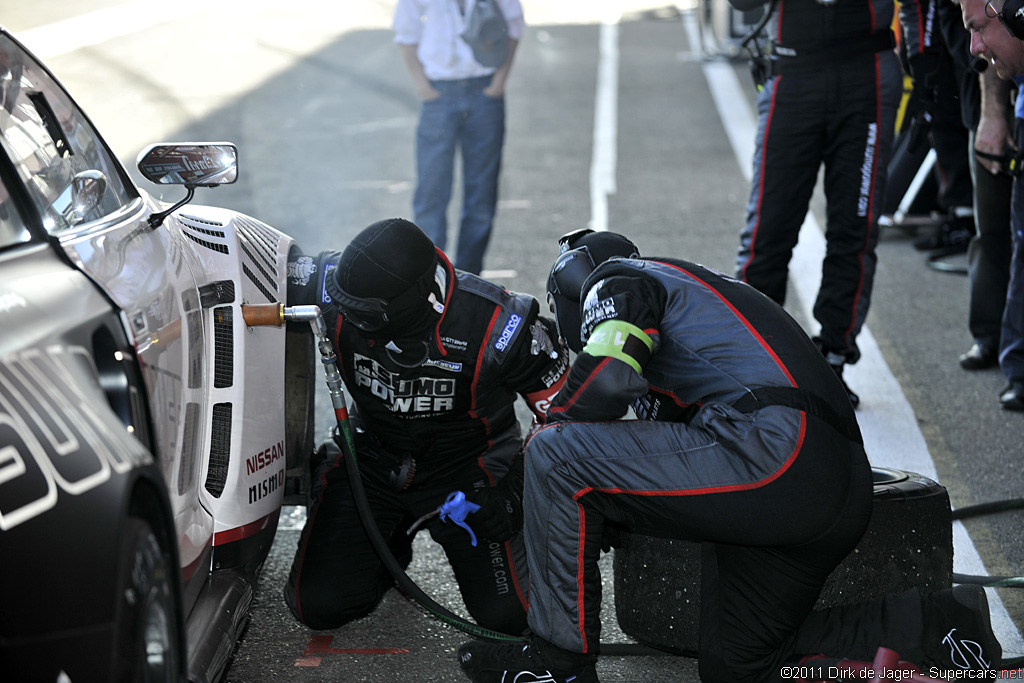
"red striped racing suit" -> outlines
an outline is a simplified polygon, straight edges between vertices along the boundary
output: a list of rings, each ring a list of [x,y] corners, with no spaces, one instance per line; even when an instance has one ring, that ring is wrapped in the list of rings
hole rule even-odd
[[[553,322],[538,316],[538,303],[530,296],[513,293],[471,274],[455,271],[444,261],[447,277],[445,312],[430,335],[428,360],[417,367],[402,367],[386,352],[385,341],[367,338],[339,317],[322,284],[340,257],[340,252],[324,252],[291,265],[289,301],[320,304],[336,345],[344,381],[357,410],[355,439],[360,471],[375,520],[401,563],[410,560],[412,539],[405,534],[413,520],[438,507],[452,491],[461,490],[469,496],[480,487],[495,485],[504,475],[522,443],[515,411],[516,396],[523,396],[535,412],[541,415],[564,380],[568,362],[567,350],[550,341],[556,338]],[[393,582],[370,544],[354,505],[344,462],[335,448],[314,472],[311,503],[284,596],[297,619],[315,629],[334,628],[370,612]],[[443,546],[471,615],[482,626],[514,634],[524,630],[528,587],[522,535],[500,544],[481,541],[473,548],[464,529],[435,520],[427,526],[432,538]]]
[[[855,340],[868,312],[877,260],[878,220],[882,207],[897,109],[902,89],[901,68],[893,48],[891,25],[894,13],[893,0],[838,0],[828,4],[814,0],[780,0],[769,27],[771,59],[767,63],[767,77],[758,96],[758,125],[746,224],[741,233],[735,274],[781,304],[786,299],[789,263],[823,164],[826,203],[826,252],[821,271],[821,283],[812,313],[821,326],[821,347],[853,363],[861,356]],[[729,0],[734,7],[743,10],[767,3],[760,0]]]
[[[814,344],[781,307],[747,285],[684,260],[615,258],[598,266],[585,283],[581,315],[586,345],[571,367],[566,384],[553,400],[547,425],[532,435],[525,452],[524,522],[531,581],[529,625],[542,638],[573,652],[595,652],[599,639],[600,580],[597,565],[607,524],[622,525],[636,531],[703,542],[700,668],[702,681],[765,681],[787,653],[786,645],[811,609],[826,578],[858,542],[870,517],[872,488],[869,468],[852,408],[841,383]],[[632,404],[641,420],[618,420]]]

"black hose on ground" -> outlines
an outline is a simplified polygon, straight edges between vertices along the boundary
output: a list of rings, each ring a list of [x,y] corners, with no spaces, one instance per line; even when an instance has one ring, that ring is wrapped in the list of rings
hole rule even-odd
[[[394,557],[378,527],[370,509],[359,471],[352,440],[350,427],[347,421],[343,422],[339,418],[338,425],[340,437],[335,439],[342,451],[347,470],[355,504],[370,541],[382,562],[392,575],[400,589],[419,604],[434,617],[469,634],[482,639],[502,642],[526,640],[522,637],[506,634],[491,630],[465,620],[430,598],[408,575]]]
[[[951,516],[952,522],[978,516],[991,514],[1024,508],[1024,498],[1019,498],[978,504],[953,510]],[[1016,576],[993,576],[971,575],[954,573],[952,579],[953,583],[964,584],[976,584],[985,587],[999,588],[1024,586],[1024,577]]]
[[[337,423],[337,434],[334,439],[343,456],[356,508],[373,547],[401,590],[430,614],[442,622],[477,638],[500,642],[526,642],[526,637],[507,634],[483,627],[457,615],[428,596],[408,575],[393,554],[377,525],[369,506],[359,470],[345,396],[335,353],[322,321],[322,317],[318,316],[317,320],[312,323],[327,378],[327,382]],[[614,656],[647,656],[680,654],[660,650],[644,645],[625,643],[615,643],[600,645],[602,654]]]
[[[473,623],[457,615],[428,596],[408,575],[395,558],[378,527],[370,509],[360,475],[348,422],[338,421],[339,437],[334,439],[343,453],[356,506],[371,543],[382,561],[402,591],[434,617],[447,624],[474,637],[499,642],[525,642],[527,638],[494,631]],[[660,656],[681,654],[668,652],[644,645],[628,643],[601,643],[600,653],[609,656]],[[687,653],[693,656],[697,653]]]

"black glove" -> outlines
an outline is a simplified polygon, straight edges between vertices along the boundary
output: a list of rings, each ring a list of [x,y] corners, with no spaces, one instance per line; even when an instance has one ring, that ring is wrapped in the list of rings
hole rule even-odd
[[[509,490],[513,488],[499,485],[485,488],[473,494],[470,500],[481,507],[480,509],[468,516],[466,522],[480,538],[493,542],[500,543],[508,540],[521,530],[523,522],[521,491]]]

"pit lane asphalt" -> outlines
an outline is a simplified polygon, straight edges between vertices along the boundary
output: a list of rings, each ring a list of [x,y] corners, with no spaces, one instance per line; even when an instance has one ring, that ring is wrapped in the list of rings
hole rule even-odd
[[[416,102],[388,29],[391,3],[348,3],[344,14],[327,2],[290,7],[266,2],[226,3],[182,3],[181,18],[46,59],[131,169],[141,146],[164,139],[231,140],[240,146],[241,167],[238,185],[197,193],[196,201],[234,207],[297,236],[308,252],[341,247],[363,226],[388,215],[409,215]],[[608,198],[609,228],[631,235],[645,253],[678,255],[731,273],[748,187],[722,121],[731,117],[715,109],[704,69],[675,12],[635,2],[619,22],[616,186]],[[880,352],[914,412],[913,422],[898,431],[920,430],[937,474],[956,507],[1021,495],[1022,415],[1000,411],[995,398],[1004,381],[998,371],[963,372],[955,360],[968,346],[966,278],[926,269],[908,230],[883,230],[869,326]],[[498,225],[486,265],[498,282],[541,297],[557,236],[586,224],[591,214],[590,179],[597,70],[600,54],[600,17],[569,1],[556,3],[524,2],[530,26],[517,56],[508,94],[509,120]],[[264,573],[250,625],[226,674],[228,682],[293,681],[459,681],[454,652],[465,636],[430,619],[394,591],[371,617],[330,633],[312,633],[293,620],[279,598],[298,535],[295,511],[288,510]],[[1005,513],[964,524],[990,574],[1024,574],[1019,513]],[[695,661],[683,658],[606,658],[598,667],[604,681],[697,681]],[[412,573],[431,596],[464,614],[444,563],[430,543],[418,538]],[[26,14],[45,8],[47,21],[84,11],[83,4],[41,0],[32,6],[5,8],[4,22],[15,31],[41,24]],[[905,433],[883,433],[869,455],[875,465],[888,466],[903,456]],[[890,397],[872,393],[872,377],[859,377],[855,365],[849,379],[862,396],[861,419],[873,419]],[[409,654],[324,653],[316,667],[305,653],[315,635],[329,636],[335,650],[398,648]],[[1024,603],[1018,590],[997,591],[1018,629],[1024,621]],[[331,424],[326,402],[321,401],[316,426],[323,437]],[[728,65],[747,88],[745,105],[753,94],[743,62]],[[808,324],[794,286],[790,306],[796,318]],[[821,224],[824,208],[819,194],[812,206]],[[612,640],[614,617],[604,619]],[[605,615],[614,602],[606,592]]]

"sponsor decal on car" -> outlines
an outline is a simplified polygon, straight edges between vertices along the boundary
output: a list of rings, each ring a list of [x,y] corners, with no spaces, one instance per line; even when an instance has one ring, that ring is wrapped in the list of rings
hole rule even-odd
[[[0,530],[8,530],[57,506],[59,492],[77,497],[107,482],[113,474],[124,473],[134,466],[151,462],[151,457],[142,447],[125,438],[123,426],[114,425],[92,395],[88,395],[76,382],[67,380],[75,375],[70,364],[88,364],[96,374],[87,348],[53,345],[44,350],[30,349],[0,361],[0,445],[0,493]]]
[[[285,477],[285,472],[283,468],[280,471],[267,477],[259,482],[249,487],[248,496],[248,501],[250,505],[255,503],[279,489],[284,487]]]
[[[252,475],[277,461],[285,457],[285,449],[284,442],[282,441],[246,459],[246,476]]]

